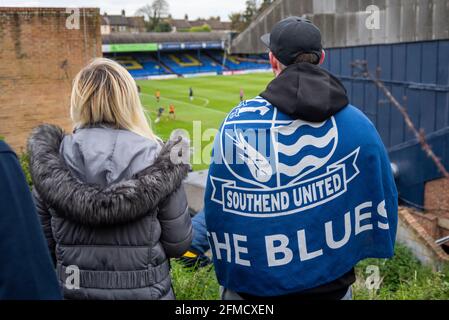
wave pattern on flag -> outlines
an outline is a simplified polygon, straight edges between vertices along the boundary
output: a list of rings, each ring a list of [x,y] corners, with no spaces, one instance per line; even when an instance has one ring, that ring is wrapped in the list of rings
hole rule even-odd
[[[325,165],[332,156],[335,151],[338,141],[338,132],[334,117],[322,123],[311,123],[299,120],[293,122],[287,126],[279,126],[274,129],[277,137],[277,151],[279,155],[278,172],[283,175],[296,178],[289,183],[293,183]],[[299,131],[300,138],[298,138],[297,131]]]

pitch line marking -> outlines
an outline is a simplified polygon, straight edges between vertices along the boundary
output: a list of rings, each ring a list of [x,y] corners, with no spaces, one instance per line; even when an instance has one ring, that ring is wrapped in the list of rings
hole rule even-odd
[[[205,107],[208,106],[210,101],[209,100],[209,99],[202,97],[199,96],[196,98],[204,100],[206,102],[201,106]]]
[[[162,98],[161,96],[161,99],[177,102],[190,106],[204,110],[206,110],[218,113],[227,115],[227,112],[220,111],[215,109],[206,107],[209,103],[209,100],[205,98],[200,98],[206,101],[206,102],[207,103],[202,106],[200,106],[190,103],[180,100],[169,98]],[[153,95],[145,93],[141,93],[139,94],[147,96],[149,97],[153,97]]]

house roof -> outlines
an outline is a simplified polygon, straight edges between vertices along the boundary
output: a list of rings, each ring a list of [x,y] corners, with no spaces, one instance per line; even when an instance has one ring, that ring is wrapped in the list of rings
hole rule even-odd
[[[128,24],[130,27],[139,28],[144,28],[145,26],[145,21],[143,16],[135,16],[133,17],[127,17]]]
[[[231,23],[229,22],[224,22],[217,20],[208,20],[204,22],[206,23],[214,30],[230,30],[231,28]]]
[[[189,21],[182,19],[172,19],[167,22],[170,23],[172,27],[174,27],[177,29],[190,29],[191,27],[191,25]]]
[[[128,25],[128,21],[126,17],[122,15],[106,15],[108,16],[103,16],[102,22],[102,24],[104,20],[105,24],[108,24],[114,26],[124,26]]]

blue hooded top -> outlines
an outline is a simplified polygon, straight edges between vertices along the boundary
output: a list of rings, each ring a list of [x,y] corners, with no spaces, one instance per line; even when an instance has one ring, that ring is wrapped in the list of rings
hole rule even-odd
[[[54,269],[38,218],[32,196],[16,156],[4,142],[0,140],[0,254],[1,258],[0,265],[0,300],[48,300],[61,299],[61,294]]]
[[[367,258],[388,258],[393,256],[397,224],[397,193],[387,153],[374,126],[362,112],[348,103],[344,87],[336,78],[320,67],[305,63],[291,65],[270,83],[266,91],[256,98],[243,102],[229,113],[216,137],[205,195],[205,210],[208,233],[219,283],[227,289],[256,296],[277,296],[296,293],[332,282],[350,271],[358,261]]]

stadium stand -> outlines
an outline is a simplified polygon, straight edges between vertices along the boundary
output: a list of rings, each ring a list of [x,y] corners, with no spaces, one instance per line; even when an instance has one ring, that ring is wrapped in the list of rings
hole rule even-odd
[[[186,76],[190,75],[212,73],[221,74],[227,71],[245,71],[268,70],[270,67],[268,63],[259,61],[264,61],[263,56],[255,55],[244,57],[235,55],[227,56],[223,63],[224,53],[219,51],[213,52],[210,51],[206,53],[202,52],[198,52],[178,52],[159,54],[159,61],[157,55],[136,53],[131,55],[127,54],[124,56],[108,56],[121,64],[136,78],[175,74],[179,76]]]
[[[245,56],[231,55],[226,55],[226,59],[224,60],[225,55],[223,51],[210,51],[206,54],[223,66],[223,59],[224,63],[225,70],[235,71],[248,70],[262,70],[269,69],[270,65],[267,63],[268,61],[265,55],[254,55],[243,57]]]
[[[116,34],[103,35],[103,53],[105,57],[112,58],[126,67],[134,78],[139,79],[160,77],[191,76],[206,74],[223,74],[239,72],[264,71],[269,68],[266,55],[225,55],[226,44],[230,41],[227,34],[222,32],[210,32],[208,33],[168,33]]]
[[[130,56],[124,56],[117,58],[116,61],[123,65],[127,70],[139,70],[143,69],[142,65],[132,57]]]
[[[209,72],[221,73],[222,67],[217,63],[207,56],[198,52],[185,52],[179,53],[161,54],[161,61],[177,74],[181,75],[185,75],[199,73],[211,73]]]
[[[145,53],[127,53],[123,55],[118,54],[106,56],[116,61],[125,67],[130,73],[134,78],[143,78],[151,76],[162,75],[166,75],[171,73],[171,71],[160,64],[151,54]]]

